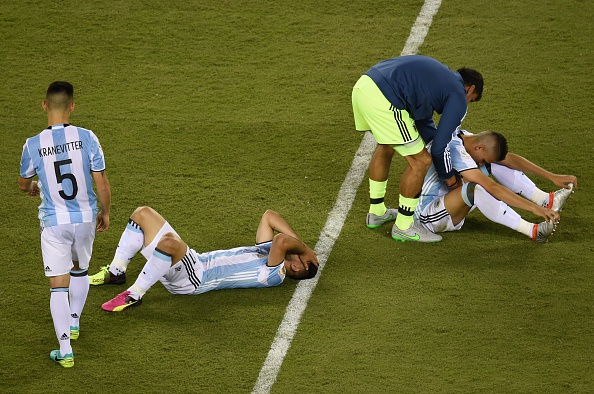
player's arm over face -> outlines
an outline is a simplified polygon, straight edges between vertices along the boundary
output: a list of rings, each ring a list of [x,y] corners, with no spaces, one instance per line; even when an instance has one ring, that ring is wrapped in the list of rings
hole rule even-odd
[[[263,215],[259,224],[256,236],[256,244],[273,240],[267,263],[268,266],[277,266],[283,262],[287,253],[298,254],[302,262],[308,267],[309,263],[318,264],[317,256],[311,248],[299,239],[292,227],[277,212],[268,209]]]
[[[280,233],[274,237],[268,258],[267,266],[277,266],[283,262],[287,254],[296,254],[308,270],[309,264],[311,264],[318,266],[318,261],[316,253],[310,247],[300,240],[284,233]]]
[[[279,214],[274,211],[269,209],[263,214],[258,227],[256,237],[256,243],[261,243],[273,240],[275,232],[278,233],[283,233],[291,236],[294,238],[299,239],[292,227]]]

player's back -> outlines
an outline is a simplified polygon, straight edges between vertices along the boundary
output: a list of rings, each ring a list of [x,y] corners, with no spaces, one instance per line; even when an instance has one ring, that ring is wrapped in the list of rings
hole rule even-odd
[[[101,171],[105,169],[104,157],[98,140],[92,131],[71,125],[58,124],[47,128],[37,135],[28,139],[23,148],[23,154],[21,162],[21,177],[28,178],[38,175],[42,201],[39,207],[39,217],[45,227],[69,223],[94,222],[98,212],[91,171]]]
[[[434,111],[441,114],[451,94],[455,94],[466,100],[462,77],[437,60],[426,56],[418,55],[401,56],[380,62],[366,72],[374,81],[387,99],[397,108],[409,111],[415,120],[432,118]]]

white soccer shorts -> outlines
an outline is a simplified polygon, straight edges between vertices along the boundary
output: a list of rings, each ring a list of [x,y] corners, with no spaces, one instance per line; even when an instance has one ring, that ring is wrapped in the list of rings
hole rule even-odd
[[[441,232],[456,231],[461,229],[464,223],[465,219],[456,225],[454,225],[450,216],[445,208],[444,201],[445,196],[435,199],[422,210],[419,216],[419,220],[426,229],[435,233]],[[475,208],[472,206],[471,210]]]
[[[91,257],[95,235],[95,222],[84,223],[64,224],[43,228],[41,232],[41,245],[45,276],[50,277],[68,274],[73,267],[73,261],[79,261],[79,269],[88,269]]]
[[[151,257],[160,240],[164,234],[169,233],[173,233],[179,236],[178,234],[167,221],[165,223],[158,232],[150,244],[142,248],[141,253],[147,260]]]

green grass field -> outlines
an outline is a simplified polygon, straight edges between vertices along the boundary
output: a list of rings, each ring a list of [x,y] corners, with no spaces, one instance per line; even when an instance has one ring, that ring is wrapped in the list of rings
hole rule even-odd
[[[141,204],[158,209],[192,247],[203,251],[252,244],[260,215],[269,207],[283,214],[307,243],[315,246],[363,135],[354,131],[350,99],[352,85],[375,62],[400,54],[423,2],[419,0],[383,1],[199,1],[55,2],[5,0],[0,5],[0,117],[3,137],[0,146],[0,248],[4,268],[0,277],[0,392],[15,393],[192,393],[250,393],[296,286],[291,280],[276,288],[220,291],[193,297],[172,296],[158,283],[145,297],[142,307],[119,314],[104,313],[99,306],[125,288],[92,287],[81,322],[81,337],[72,343],[77,363],[70,371],[53,364],[47,356],[57,345],[49,309],[49,285],[42,268],[37,217],[38,199],[27,197],[16,186],[23,142],[47,126],[41,103],[48,84],[56,79],[73,82],[77,106],[71,123],[94,130],[104,147],[113,199],[110,230],[97,236],[90,272],[109,262],[129,216]],[[489,222],[478,211],[470,215],[462,232],[445,234],[443,242],[433,245],[400,244],[388,237],[389,226],[371,232],[363,224],[368,205],[366,177],[308,305],[273,388],[274,393],[594,393],[593,212],[589,205],[594,145],[593,108],[594,30],[592,5],[586,0],[508,1],[444,1],[418,53],[436,57],[454,69],[465,65],[482,71],[486,85],[482,101],[471,106],[463,126],[472,131],[491,129],[505,133],[512,150],[555,172],[575,174],[580,186],[568,203],[554,238],[540,246],[513,231]],[[394,159],[387,202],[395,202],[403,160]],[[136,256],[127,272],[134,280],[144,261]],[[553,191],[554,185],[535,178],[540,187]]]

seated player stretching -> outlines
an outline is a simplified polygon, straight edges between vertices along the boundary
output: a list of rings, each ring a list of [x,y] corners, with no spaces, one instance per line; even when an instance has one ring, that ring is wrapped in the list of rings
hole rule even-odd
[[[159,280],[171,294],[198,294],[213,290],[232,288],[268,287],[280,285],[287,276],[296,280],[313,278],[317,273],[318,261],[316,253],[307,245],[301,241],[288,223],[276,212],[268,210],[263,214],[257,230],[255,246],[240,247],[231,249],[200,253],[190,248],[164,218],[155,210],[147,206],[137,208],[131,217],[121,237],[112,263],[90,278],[91,285],[114,284],[123,284],[127,281],[125,273],[128,263],[139,250],[147,261],[135,283],[129,288],[111,300],[103,304],[102,308],[107,311],[118,312],[127,308],[140,305],[144,294]]]
[[[463,226],[466,215],[476,207],[489,219],[526,235],[536,242],[546,242],[555,229],[559,219],[559,212],[573,191],[573,187],[578,185],[576,176],[554,174],[518,155],[507,152],[507,142],[501,134],[490,131],[485,131],[475,135],[466,130],[455,132],[449,146],[452,164],[454,168],[464,181],[460,187],[450,191],[443,181],[437,177],[435,168],[431,166],[424,180],[420,201],[414,215],[431,232],[442,232],[458,230]],[[541,190],[523,172],[538,175],[549,180],[563,189],[548,193]],[[510,206],[526,210],[544,218],[544,222],[537,224],[522,219]],[[494,182],[488,175],[492,175],[499,183]]]

